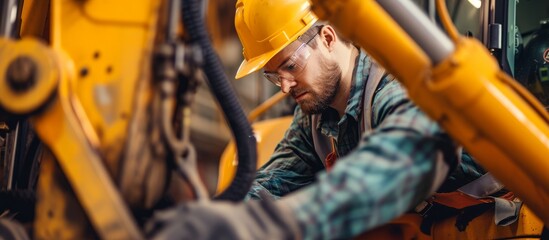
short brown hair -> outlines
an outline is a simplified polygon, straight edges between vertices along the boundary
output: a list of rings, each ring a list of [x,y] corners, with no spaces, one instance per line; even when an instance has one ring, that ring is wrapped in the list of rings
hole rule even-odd
[[[302,42],[308,42],[310,43],[308,45],[312,48],[316,48],[318,42],[314,41],[308,41],[321,31],[322,28],[328,24],[326,24],[322,22],[317,22],[309,29],[297,39]],[[344,44],[349,45],[353,43],[349,40],[345,38],[336,30],[336,33],[338,37]]]

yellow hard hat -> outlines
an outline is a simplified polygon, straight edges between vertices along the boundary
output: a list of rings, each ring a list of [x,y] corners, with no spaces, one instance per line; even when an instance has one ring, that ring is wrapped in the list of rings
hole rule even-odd
[[[294,41],[311,27],[318,19],[311,10],[309,0],[238,0],[236,4],[235,24],[236,30],[243,47],[243,51],[244,59],[239,68],[236,75],[237,80],[261,68],[274,56],[285,47]]]

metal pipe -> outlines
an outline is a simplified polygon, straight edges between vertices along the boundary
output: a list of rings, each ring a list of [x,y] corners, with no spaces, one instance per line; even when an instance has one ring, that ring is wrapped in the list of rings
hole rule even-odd
[[[17,161],[16,157],[18,137],[19,137],[19,132],[20,122],[17,122],[16,125],[15,129],[13,132],[13,141],[11,142],[12,146],[11,146],[5,150],[10,151],[9,160],[7,159],[5,160],[9,161],[8,164],[5,174],[7,174],[7,185],[6,190],[11,190],[12,189],[14,185],[13,180],[15,164],[15,161]]]
[[[13,33],[14,28],[17,15],[17,9],[18,5],[17,0],[3,0],[2,3],[0,15],[0,35],[6,38],[11,38]]]
[[[426,16],[412,1],[402,0],[379,0],[378,3],[403,29],[427,55],[435,65],[436,65],[448,57],[455,49],[453,42],[433,23]]]
[[[175,42],[177,38],[177,31],[179,22],[181,7],[181,0],[171,0],[169,1],[168,10],[168,16],[167,18],[168,20],[166,28],[167,28],[166,35],[166,41],[170,42],[171,41]]]
[[[429,18],[433,23],[436,22],[436,15],[435,0],[427,0],[427,11]]]

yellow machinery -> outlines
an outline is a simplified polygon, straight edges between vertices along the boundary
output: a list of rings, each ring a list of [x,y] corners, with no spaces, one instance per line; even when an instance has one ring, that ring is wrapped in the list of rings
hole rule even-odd
[[[0,107],[11,114],[29,116],[36,132],[52,154],[42,158],[33,231],[35,239],[83,239],[100,237],[106,239],[143,239],[142,220],[169,194],[172,204],[185,200],[167,189],[182,189],[184,180],[192,186],[190,196],[201,201],[207,201],[208,197],[197,176],[194,159],[194,149],[188,138],[188,120],[196,78],[201,77],[197,70],[202,66],[208,78],[220,69],[211,60],[211,50],[195,37],[205,35],[199,27],[185,24],[183,32],[178,18],[190,18],[196,11],[179,16],[179,9],[188,10],[199,1],[142,1],[62,0],[40,1],[27,0],[11,14],[22,16],[20,38],[10,38],[8,33],[0,40]],[[509,230],[512,234],[538,232],[543,223],[549,223],[549,208],[543,204],[549,202],[549,162],[545,161],[549,153],[549,116],[531,96],[500,70],[485,48],[474,40],[461,38],[445,18],[451,41],[421,17],[416,7],[402,1],[344,0],[314,0],[314,12],[321,18],[329,21],[345,35],[364,48],[379,62],[402,81],[414,101],[463,145],[491,172],[522,199],[540,220],[530,220]],[[239,160],[238,170],[255,171],[255,142],[248,125],[230,125],[244,134],[236,134]],[[219,195],[238,200],[247,190],[249,182],[242,185],[231,185]],[[411,217],[401,225],[414,227],[417,220]],[[242,115],[242,110],[229,107],[230,115]],[[198,45],[181,45],[183,37]],[[433,236],[450,237],[435,230]],[[249,181],[250,176],[241,180],[237,175],[238,182]],[[375,38],[363,33],[376,32]],[[237,193],[235,197],[227,196],[230,191]],[[224,89],[214,90],[224,95]],[[383,233],[382,228],[372,233]]]
[[[10,1],[3,16],[9,16],[5,22],[12,30],[17,24],[17,15],[21,18],[20,38],[12,38],[13,34],[9,30],[0,41],[0,68],[2,72],[0,83],[0,107],[13,115],[28,116],[37,134],[53,155],[44,154],[40,161],[40,169],[33,229],[34,237],[40,239],[82,239],[99,237],[105,239],[143,239],[142,224],[155,208],[175,204],[185,199],[210,200],[196,170],[196,152],[189,138],[189,118],[193,95],[202,72],[197,71],[202,63],[211,65],[203,70],[208,79],[221,72],[206,35],[200,24],[200,1],[188,1],[184,9],[180,0],[154,1],[90,1],[68,0],[36,1]],[[241,159],[254,159],[241,167],[250,174],[221,199],[238,200],[248,190],[255,164],[255,141],[242,109],[236,103],[234,93],[227,90],[228,81],[211,84],[225,100],[221,104],[230,115],[231,128],[239,129],[235,137],[242,139],[239,150]],[[192,35],[183,35],[181,19],[192,24],[184,25],[192,30]],[[181,11],[188,11],[184,20]]]
[[[94,236],[95,230],[102,238],[131,239],[141,238],[139,229],[129,210],[129,206],[139,204],[150,205],[161,193],[145,194],[137,192],[128,193],[124,201],[119,192],[127,192],[137,185],[148,184],[166,173],[162,163],[142,163],[156,170],[150,172],[156,177],[129,183],[127,187],[122,179],[120,188],[113,184],[110,175],[119,171],[119,160],[124,151],[133,154],[122,144],[128,136],[144,140],[133,128],[141,128],[149,119],[143,119],[144,104],[151,99],[152,87],[140,78],[150,79],[151,54],[156,33],[159,3],[155,1],[124,2],[34,1],[25,1],[22,10],[21,41],[3,39],[1,47],[2,63],[1,70],[5,75],[0,84],[2,95],[1,105],[8,111],[18,114],[38,113],[31,118],[37,133],[56,158],[42,158],[34,231],[37,238],[52,239],[78,238]],[[73,192],[66,187],[67,181],[71,184]],[[156,185],[147,191],[158,191]],[[67,214],[74,214],[74,218],[66,218]],[[96,230],[90,229],[89,220]],[[152,199],[143,199],[146,194]],[[24,86],[15,91],[17,85]]]

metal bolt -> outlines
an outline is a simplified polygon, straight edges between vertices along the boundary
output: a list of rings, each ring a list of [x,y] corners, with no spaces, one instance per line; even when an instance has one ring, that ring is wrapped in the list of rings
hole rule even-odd
[[[26,56],[19,56],[10,63],[7,69],[6,78],[10,87],[15,91],[20,92],[25,91],[32,87],[36,82],[36,76],[37,66],[35,62],[30,57]]]
[[[89,72],[89,71],[86,67],[82,67],[80,70],[80,77],[83,78],[87,76]]]

